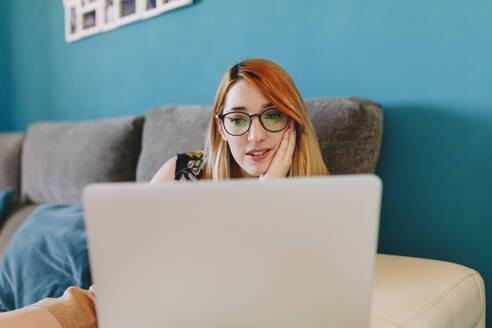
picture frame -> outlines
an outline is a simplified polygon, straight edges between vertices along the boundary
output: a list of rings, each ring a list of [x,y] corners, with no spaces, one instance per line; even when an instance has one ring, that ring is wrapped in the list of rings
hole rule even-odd
[[[65,37],[67,42],[73,42],[82,38],[99,33],[105,32],[140,20],[147,19],[177,8],[193,4],[195,0],[63,0],[65,16]]]

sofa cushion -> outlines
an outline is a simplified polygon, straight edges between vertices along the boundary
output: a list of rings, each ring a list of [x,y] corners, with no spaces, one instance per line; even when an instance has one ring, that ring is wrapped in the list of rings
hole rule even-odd
[[[330,173],[337,174],[373,173],[379,156],[382,135],[383,113],[380,105],[364,99],[341,97],[330,97],[326,98],[305,99],[308,112],[318,137],[323,157]],[[142,150],[137,169],[137,181],[149,181],[162,164],[177,153],[192,151],[203,148],[210,120],[211,112],[211,106],[167,106],[147,111],[142,142]]]
[[[2,257],[4,252],[16,231],[20,227],[30,214],[38,205],[30,204],[32,205],[20,205],[16,207],[11,209],[8,216],[3,224],[0,229],[0,258]]]
[[[13,188],[8,188],[10,189],[0,190],[0,226],[2,225],[5,218],[6,218],[11,206],[12,200]]]
[[[76,122],[44,122],[32,124],[27,131],[22,152],[22,185],[21,189],[23,200],[30,201],[37,203],[80,204],[81,191],[87,184],[97,182],[134,181],[141,141],[142,117],[121,117],[121,118]]]
[[[0,190],[10,188],[14,188],[15,192],[14,196],[14,200],[18,200],[18,196],[20,187],[20,163],[22,144],[24,133],[0,133]]]
[[[211,111],[211,106],[204,106],[183,105],[179,106],[165,106],[150,110],[146,113],[142,139],[142,151],[139,160],[137,170],[137,181],[149,181],[163,163],[170,158],[178,153],[202,149],[205,143],[206,135],[210,121]]]
[[[381,145],[383,122],[383,112],[380,105],[371,101],[359,98],[334,97],[332,98],[323,98],[307,99],[305,103],[311,120],[317,135],[325,163],[332,174],[351,174],[374,173],[379,156]]]

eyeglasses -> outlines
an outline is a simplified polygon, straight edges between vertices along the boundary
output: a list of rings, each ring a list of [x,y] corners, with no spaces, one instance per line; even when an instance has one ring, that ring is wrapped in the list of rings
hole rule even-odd
[[[259,114],[250,115],[244,112],[230,112],[226,114],[220,114],[215,116],[222,121],[224,129],[227,133],[233,136],[239,136],[248,132],[251,126],[252,121],[255,116],[259,117],[260,123],[267,131],[274,132],[279,132],[286,128],[289,120],[289,116],[278,109],[274,107],[272,107]]]

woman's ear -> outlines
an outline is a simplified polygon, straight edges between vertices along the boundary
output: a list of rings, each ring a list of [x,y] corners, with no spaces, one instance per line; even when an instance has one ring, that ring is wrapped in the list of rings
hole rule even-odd
[[[225,132],[222,123],[222,121],[218,118],[216,116],[215,121],[216,119],[216,124],[217,126],[222,139],[223,139],[223,141],[227,142],[226,135],[225,137]]]

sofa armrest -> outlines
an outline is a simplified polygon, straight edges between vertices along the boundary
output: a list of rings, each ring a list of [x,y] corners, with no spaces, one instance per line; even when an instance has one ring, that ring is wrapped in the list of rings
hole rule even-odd
[[[467,267],[452,263],[419,258],[378,254],[376,260],[373,289],[371,319],[371,328],[402,327],[416,328],[423,327],[442,328],[440,327],[485,328],[485,292],[483,280],[479,273]]]

